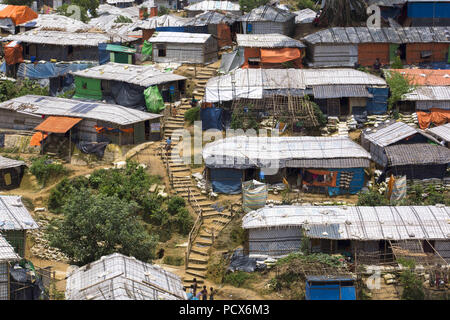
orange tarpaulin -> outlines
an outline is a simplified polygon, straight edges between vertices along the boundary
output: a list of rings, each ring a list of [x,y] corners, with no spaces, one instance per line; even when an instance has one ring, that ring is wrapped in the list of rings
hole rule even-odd
[[[32,9],[27,6],[22,6],[8,5],[6,8],[0,11],[0,19],[4,19],[9,18],[13,21],[16,26],[37,18],[38,18],[38,14],[32,10]]]
[[[82,120],[81,118],[59,117],[54,116],[50,116],[35,128],[35,130],[44,132],[59,133],[65,133]]]
[[[36,132],[32,137],[30,141],[30,146],[41,146],[41,142],[49,135],[41,132]]]
[[[260,49],[261,55],[261,62],[264,63],[282,63],[293,60],[301,58],[301,50],[297,48],[283,48],[279,49]]]
[[[4,54],[5,60],[8,65],[13,65],[17,63],[21,63],[24,61],[23,58],[23,49],[21,45],[16,43],[14,46],[14,42],[9,42],[8,44],[4,46]]]
[[[320,182],[316,181],[314,181],[311,183],[309,183],[303,180],[303,184],[307,185],[318,186],[323,186],[334,187],[336,186],[337,178],[337,173],[339,172],[333,171],[318,170],[312,169],[307,169],[308,172],[314,175],[331,175],[331,180],[327,182],[327,181]]]
[[[241,67],[242,69],[249,68],[248,59],[251,58],[260,58],[260,49],[258,48],[245,48],[244,51],[244,63]]]
[[[219,47],[222,47],[233,44],[232,43],[231,32],[230,27],[226,24],[219,24],[217,25],[217,29],[218,43]]]
[[[431,108],[429,113],[421,111],[417,111],[417,113],[419,125],[421,129],[425,129],[429,127],[431,123],[432,123],[437,126],[445,124],[450,121],[450,110],[446,110],[435,108]]]

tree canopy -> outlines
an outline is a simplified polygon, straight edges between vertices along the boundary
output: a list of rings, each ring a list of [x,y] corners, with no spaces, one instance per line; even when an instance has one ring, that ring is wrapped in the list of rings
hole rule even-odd
[[[270,1],[268,0],[239,0],[239,4],[242,12],[249,12],[255,8],[266,4]]]

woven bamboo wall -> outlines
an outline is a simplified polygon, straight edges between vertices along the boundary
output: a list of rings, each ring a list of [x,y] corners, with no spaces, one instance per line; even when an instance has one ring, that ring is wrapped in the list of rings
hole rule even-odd
[[[358,63],[364,66],[372,66],[375,62],[378,57],[382,64],[389,64],[390,60],[389,51],[389,44],[383,44],[369,43],[367,44],[359,44],[358,49]]]
[[[447,61],[447,56],[449,49],[449,44],[443,43],[422,43],[418,44],[406,44],[406,64],[416,64],[422,62],[431,61],[436,62]],[[430,59],[425,59],[421,58],[421,51],[432,51],[432,55]]]

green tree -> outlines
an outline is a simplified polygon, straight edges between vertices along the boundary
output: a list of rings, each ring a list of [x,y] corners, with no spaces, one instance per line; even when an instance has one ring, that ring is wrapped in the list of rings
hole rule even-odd
[[[37,82],[29,80],[25,80],[21,82],[14,82],[9,80],[5,80],[0,82],[0,102],[2,102],[18,97],[26,95],[40,95],[47,96],[49,95],[49,91],[48,87],[41,87]]]
[[[266,4],[270,1],[268,0],[239,0],[239,4],[242,12],[249,12],[253,9]]]
[[[403,287],[402,298],[404,300],[424,300],[425,296],[423,287],[423,283],[420,277],[416,275],[415,270],[415,261],[408,259],[399,259],[397,262],[406,268],[401,273],[399,280]]]
[[[170,10],[164,6],[161,6],[158,10],[158,16],[162,16],[170,13]]]
[[[399,101],[401,101],[404,95],[413,91],[415,87],[409,78],[404,76],[397,72],[392,71],[386,76],[386,80],[389,86],[390,90],[390,96],[388,100],[388,109],[391,110],[396,106]]]
[[[114,21],[114,23],[132,23],[132,19],[129,18],[125,16],[121,15],[117,17]]]
[[[185,206],[185,202],[184,198],[177,196],[175,196],[170,199],[168,203],[168,212],[172,215],[176,214],[180,208],[184,208]]]
[[[189,212],[186,208],[179,208],[177,213],[175,217],[176,218],[174,222],[175,226],[176,227],[178,232],[183,235],[188,235],[193,226],[194,222]]]
[[[136,203],[126,201],[115,196],[93,195],[88,190],[84,189],[76,192],[70,200],[63,207],[64,219],[55,222],[48,228],[48,236],[51,245],[59,249],[71,259],[74,264],[83,265],[97,260],[102,256],[117,252],[129,256],[133,256],[142,261],[148,262],[155,258],[155,250],[158,239],[155,235],[150,236],[135,216],[136,208]]]
[[[392,64],[391,65],[391,69],[403,69],[403,64],[401,60],[400,56],[396,56]]]
[[[94,17],[98,16],[97,15],[96,9],[97,10],[99,6],[99,0],[71,0],[71,4],[79,6],[89,11],[92,16]]]
[[[319,7],[318,4],[315,3],[318,1],[308,0],[297,0],[296,5],[298,10],[307,9],[307,8],[311,9],[315,11],[318,10]]]
[[[366,192],[362,192],[358,193],[358,200],[357,205],[360,206],[384,206],[389,205],[389,202],[384,195],[380,194],[377,190],[373,189]]]

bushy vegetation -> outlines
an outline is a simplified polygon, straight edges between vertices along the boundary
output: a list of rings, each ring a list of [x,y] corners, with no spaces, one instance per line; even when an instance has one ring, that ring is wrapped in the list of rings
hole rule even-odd
[[[253,274],[241,271],[237,271],[235,272],[229,273],[224,276],[224,283],[229,284],[235,287],[244,287],[247,282],[247,281],[251,280],[254,276]]]
[[[186,111],[184,115],[184,119],[191,125],[196,121],[200,120],[200,107],[195,107]]]
[[[68,197],[62,209],[64,216],[62,220],[54,220],[47,231],[51,246],[58,248],[71,259],[74,264],[83,265],[94,261],[105,255],[118,252],[129,256],[133,256],[142,261],[150,261],[155,258],[155,248],[158,240],[157,236],[148,234],[142,224],[138,221],[136,213],[139,206],[134,202],[103,194],[93,194],[87,189],[82,189],[74,192],[71,197]]]
[[[32,159],[32,164],[30,168],[31,173],[35,176],[37,180],[42,186],[46,186],[51,179],[55,179],[63,176],[68,174],[68,170],[64,166],[63,164],[57,163],[49,159],[47,155],[42,157]]]
[[[241,9],[241,11],[246,12],[246,13],[251,11],[253,9],[266,4],[270,1],[268,0],[239,0],[239,4]]]
[[[390,95],[388,99],[388,110],[392,110],[402,98],[405,94],[409,93],[414,90],[414,85],[413,87],[411,80],[397,72],[390,72],[390,76],[385,77],[390,89]]]
[[[389,205],[389,202],[386,197],[377,190],[373,189],[372,189],[365,192],[360,192],[358,195],[358,200],[357,205],[360,206],[384,206]]]
[[[400,56],[396,56],[394,59],[393,63],[391,65],[391,69],[403,69],[403,64],[401,60]]]
[[[170,265],[179,266],[183,265],[184,261],[184,259],[183,257],[175,256],[164,256],[163,261],[164,264]]]
[[[5,80],[0,82],[0,102],[2,102],[18,97],[26,95],[36,95],[49,96],[49,87],[41,87],[37,82],[29,80],[25,80],[21,82],[14,82],[9,80]]]
[[[132,23],[132,19],[129,18],[125,16],[121,15],[117,17],[114,21],[114,23]]]
[[[319,4],[318,6],[317,1],[311,0],[297,0],[296,5],[298,10],[306,9],[308,8],[313,10],[316,11],[319,9]]]
[[[170,10],[164,6],[162,6],[158,8],[158,16],[162,16],[170,13]]]
[[[425,296],[422,279],[416,274],[415,269],[415,261],[408,259],[399,259],[398,263],[402,265],[405,269],[401,272],[399,280],[400,283],[403,287],[402,300],[424,300]]]

